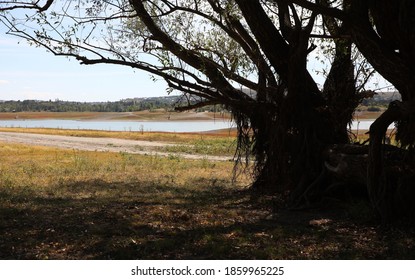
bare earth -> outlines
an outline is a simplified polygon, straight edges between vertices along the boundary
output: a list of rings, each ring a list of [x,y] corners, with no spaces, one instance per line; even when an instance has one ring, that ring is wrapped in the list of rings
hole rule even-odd
[[[216,161],[228,161],[233,159],[225,156],[218,156],[200,155],[180,153],[170,153],[155,151],[155,149],[170,146],[175,146],[175,144],[161,142],[134,140],[129,140],[113,138],[103,138],[81,137],[34,134],[26,133],[4,132],[0,132],[0,142],[19,143],[28,145],[56,147],[59,148],[91,151],[114,152],[123,152],[135,154],[148,155],[168,156],[173,155],[188,159],[204,159]]]

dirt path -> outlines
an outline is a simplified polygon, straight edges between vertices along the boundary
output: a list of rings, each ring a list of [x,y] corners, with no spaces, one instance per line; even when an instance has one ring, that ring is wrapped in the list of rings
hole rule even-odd
[[[198,155],[192,154],[164,152],[157,151],[157,148],[162,148],[168,146],[175,146],[176,144],[160,142],[155,142],[135,140],[129,140],[113,138],[103,138],[81,137],[50,135],[23,133],[7,132],[0,132],[0,141],[12,143],[19,143],[29,145],[54,147],[68,149],[92,151],[115,152],[123,152],[135,154],[150,155],[168,156],[172,155],[182,157],[188,159],[204,159],[216,161],[227,161],[232,159],[231,157],[223,156]]]

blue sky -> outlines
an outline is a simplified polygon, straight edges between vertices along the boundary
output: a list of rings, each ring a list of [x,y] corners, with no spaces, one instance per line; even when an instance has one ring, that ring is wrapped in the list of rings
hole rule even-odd
[[[44,50],[27,45],[25,41],[9,35],[5,35],[4,29],[0,24],[0,100],[23,100],[27,99],[46,100],[53,100],[58,99],[68,101],[114,101],[126,98],[139,97],[166,96],[166,85],[164,81],[153,82],[147,73],[120,66],[110,65],[95,65],[89,66],[81,65],[75,60],[62,57],[56,57]]]
[[[44,100],[56,100],[89,102],[94,101],[117,101],[121,99],[139,97],[166,96],[166,83],[162,80],[155,82],[151,80],[148,73],[127,67],[112,65],[81,65],[76,60],[63,57],[57,57],[43,49],[29,46],[24,40],[20,40],[16,37],[5,34],[4,26],[0,25],[0,100],[23,100],[27,99]],[[312,60],[308,68],[322,68],[321,63]],[[386,83],[381,79],[380,85],[372,84],[369,88],[378,88]],[[318,83],[323,83],[322,76],[313,75]]]

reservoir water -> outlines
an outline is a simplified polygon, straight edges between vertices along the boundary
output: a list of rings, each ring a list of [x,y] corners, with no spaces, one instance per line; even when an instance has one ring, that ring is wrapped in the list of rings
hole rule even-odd
[[[115,131],[142,131],[149,132],[147,131],[172,132],[199,132],[231,128],[234,124],[227,120],[203,121],[93,121],[71,120],[54,119],[34,120],[21,120],[17,119],[15,120],[0,120],[0,127],[40,128],[76,129],[98,130]]]
[[[228,129],[236,126],[234,123],[227,120],[203,121],[93,121],[71,120],[54,119],[34,120],[17,120],[0,120],[0,127],[40,128],[76,129],[100,130],[117,131],[148,131],[171,132],[201,132],[222,129]],[[368,130],[373,121],[374,120],[364,120],[362,121],[353,121],[351,128],[353,130]],[[388,128],[392,129],[395,125],[392,125]]]

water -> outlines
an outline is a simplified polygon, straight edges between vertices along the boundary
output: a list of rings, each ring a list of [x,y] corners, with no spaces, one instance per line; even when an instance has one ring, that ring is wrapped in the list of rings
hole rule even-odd
[[[106,130],[111,131],[144,131],[177,132],[199,132],[222,129],[228,129],[235,126],[232,122],[226,120],[206,121],[136,121],[91,121],[69,120],[54,119],[38,120],[0,120],[0,127],[11,127],[34,128],[47,128],[70,129]],[[364,120],[359,122],[353,121],[351,128],[353,130],[368,130],[373,121],[374,120]],[[389,128],[394,128],[393,123]]]
[[[363,120],[361,121],[353,121],[352,126],[351,124],[351,129],[354,130],[358,130],[356,129],[363,130],[369,130],[370,126],[374,121],[375,120]],[[392,129],[395,127],[394,124],[392,124],[387,128]]]
[[[222,129],[228,129],[232,127],[232,123],[226,120],[206,121],[136,121],[91,121],[69,120],[54,119],[36,120],[21,120],[17,119],[15,120],[0,120],[0,127],[10,127],[33,128],[46,128],[69,129],[82,129],[95,130],[118,131],[149,131],[172,132],[198,132]]]

